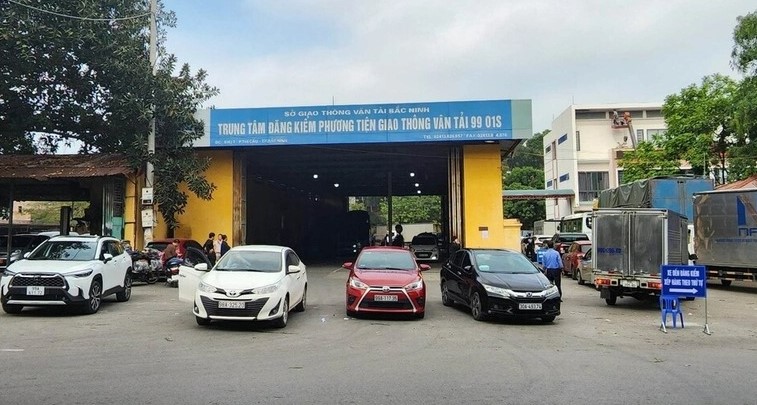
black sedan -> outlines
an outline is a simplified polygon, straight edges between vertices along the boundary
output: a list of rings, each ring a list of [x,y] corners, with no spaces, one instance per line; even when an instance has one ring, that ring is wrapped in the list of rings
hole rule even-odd
[[[552,322],[560,312],[560,296],[557,288],[522,254],[513,250],[481,249],[461,249],[443,265],[440,273],[441,281],[442,302],[446,306],[451,306],[456,303],[463,304],[470,308],[473,318],[477,320],[485,320],[493,315],[510,317],[531,318],[539,318],[545,322]]]

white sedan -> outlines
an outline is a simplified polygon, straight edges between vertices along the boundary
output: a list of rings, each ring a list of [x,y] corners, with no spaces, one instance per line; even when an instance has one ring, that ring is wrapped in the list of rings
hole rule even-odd
[[[209,270],[207,264],[201,263],[193,267],[181,266],[179,274],[179,300],[193,303],[193,312],[199,325],[208,325],[213,320],[251,321],[256,320],[271,320],[276,327],[282,328],[286,326],[290,309],[300,312],[305,310],[307,293],[307,279],[306,266],[291,248],[279,246],[252,245],[234,247],[220,258],[214,267]]]

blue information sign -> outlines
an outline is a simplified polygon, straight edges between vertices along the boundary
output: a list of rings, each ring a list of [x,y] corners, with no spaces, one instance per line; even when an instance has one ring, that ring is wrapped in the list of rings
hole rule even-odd
[[[487,100],[482,101],[440,102],[396,104],[312,106],[308,107],[221,109],[211,109],[209,117],[209,146],[219,147],[294,144],[335,144],[358,143],[479,141],[494,141],[527,138],[531,136],[531,100]]]
[[[706,271],[704,266],[670,265],[661,265],[662,290],[662,294],[686,297],[695,297],[706,298]]]

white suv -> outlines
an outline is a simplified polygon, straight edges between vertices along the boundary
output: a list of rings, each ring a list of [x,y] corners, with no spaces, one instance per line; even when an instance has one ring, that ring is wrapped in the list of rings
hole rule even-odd
[[[84,313],[92,314],[98,311],[103,297],[115,293],[118,301],[128,301],[131,293],[131,258],[124,250],[117,239],[110,237],[86,236],[56,236],[45,241],[30,253],[24,255],[24,259],[15,262],[8,266],[0,279],[0,300],[3,309],[6,313],[15,314],[21,312],[24,306],[80,305]]]

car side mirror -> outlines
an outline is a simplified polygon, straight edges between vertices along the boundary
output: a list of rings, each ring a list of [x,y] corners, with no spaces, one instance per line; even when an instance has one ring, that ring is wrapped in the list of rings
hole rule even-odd
[[[201,271],[208,271],[208,267],[207,263],[199,263],[194,266],[195,271],[196,270]]]
[[[300,272],[300,268],[298,266],[294,265],[289,265],[287,269],[287,274],[295,273],[299,273]]]
[[[466,273],[472,273],[473,269],[474,268],[470,265],[466,265],[468,266],[464,266],[463,269]]]
[[[421,271],[427,271],[431,269],[431,266],[427,264],[420,264],[419,267]]]
[[[113,255],[109,253],[104,253],[103,256],[103,261],[106,263],[111,260],[113,259]]]
[[[346,262],[344,263],[343,263],[342,267],[351,270],[353,270],[354,264],[353,262]]]

